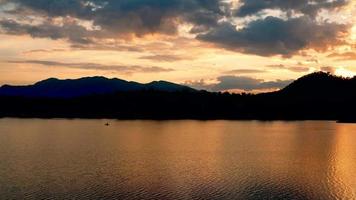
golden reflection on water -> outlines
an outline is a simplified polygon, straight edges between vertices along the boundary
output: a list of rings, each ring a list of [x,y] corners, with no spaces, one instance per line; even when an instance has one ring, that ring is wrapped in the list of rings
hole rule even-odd
[[[224,199],[355,199],[356,183],[356,143],[356,125],[317,121],[292,122],[224,121],[120,121],[110,120],[110,127],[104,126],[107,120],[52,120],[30,119],[0,119],[0,198],[5,199],[53,199],[98,199]]]
[[[335,152],[335,157],[333,165],[335,168],[335,177],[338,177],[344,188],[350,188],[350,191],[345,191],[353,194],[349,195],[356,198],[356,177],[355,179],[356,171],[356,150],[355,145],[356,125],[350,125],[346,126],[337,126],[337,135],[335,143],[336,143]]]

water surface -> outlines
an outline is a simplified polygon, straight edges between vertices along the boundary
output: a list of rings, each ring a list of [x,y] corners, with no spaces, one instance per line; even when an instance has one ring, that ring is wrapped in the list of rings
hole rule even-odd
[[[105,120],[54,120],[32,119],[0,119],[0,199],[154,199],[171,200],[220,199],[356,199],[356,125],[321,121],[289,122],[223,121],[127,121]],[[111,126],[104,126],[107,121]]]

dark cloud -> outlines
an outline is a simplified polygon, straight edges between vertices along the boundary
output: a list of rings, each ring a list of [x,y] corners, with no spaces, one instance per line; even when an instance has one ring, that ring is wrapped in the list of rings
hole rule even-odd
[[[208,33],[198,35],[198,39],[205,41],[214,43],[228,49],[238,51],[245,53],[254,54],[264,56],[270,56],[277,55],[290,56],[303,49],[313,49],[321,51],[335,45],[339,45],[344,43],[344,35],[349,31],[349,26],[345,25],[327,22],[319,23],[304,15],[303,17],[287,19],[286,20],[275,17],[268,17],[251,22],[244,28],[237,30],[235,26],[230,23],[224,23]]]
[[[259,90],[263,90],[280,89],[286,86],[292,82],[294,80],[283,80],[269,81],[265,81],[261,79],[257,79],[249,77],[243,76],[221,76],[217,78],[218,83],[210,84],[207,83],[203,80],[186,82],[185,84],[191,87],[199,89],[203,89],[213,91],[239,90],[248,91]]]
[[[44,23],[39,25],[21,24],[14,20],[10,19],[6,19],[0,20],[0,27],[2,27],[2,31],[8,33],[6,34],[19,35],[28,34],[35,38],[50,38],[55,40],[58,39],[66,38],[70,41],[74,43],[85,44],[92,43],[91,38],[95,35],[99,35],[99,33],[95,31],[90,31],[86,29],[82,26],[76,24],[72,22],[64,22],[64,24],[60,26],[54,24],[49,22]]]
[[[255,79],[250,77],[236,76],[222,76],[217,79],[219,83],[213,86],[211,90],[216,91],[231,90],[236,89],[248,91],[256,90],[269,89],[273,89],[273,88],[277,89],[282,88],[291,83],[291,80],[287,80],[281,81],[283,80],[270,81],[266,82],[261,79]]]
[[[231,4],[224,0],[1,0],[0,7],[8,3],[15,5],[14,9],[5,11],[11,19],[0,19],[0,28],[3,33],[20,35],[28,34],[34,37],[39,37],[55,39],[68,39],[74,47],[87,48],[108,48],[129,51],[142,51],[133,47],[121,46],[117,47],[103,44],[109,40],[134,36],[142,36],[155,33],[172,35],[177,33],[178,26],[184,23],[188,23],[192,25],[190,32],[197,35],[197,39],[215,44],[230,50],[263,56],[282,55],[288,57],[304,49],[312,49],[321,51],[336,45],[345,44],[344,36],[351,26],[324,21],[317,20],[317,13],[322,10],[333,10],[348,4],[349,0],[240,0],[241,5],[234,14]],[[244,28],[238,30],[232,22],[236,16],[240,18],[251,15],[256,15],[265,9],[275,9],[287,12],[285,19],[270,16],[265,18],[258,17],[246,24]],[[152,55],[152,59],[159,58]],[[90,23],[84,26],[83,22]],[[57,20],[62,20],[59,24]]]
[[[284,11],[289,12],[301,13],[306,15],[315,16],[320,10],[325,9],[335,9],[339,8],[348,4],[349,0],[240,0],[241,5],[237,11],[235,15],[242,17],[250,15],[254,15],[261,11],[268,9],[276,9]]]
[[[327,50],[331,47],[343,44],[347,44],[345,37],[350,29],[351,25],[345,24],[333,23],[326,20],[322,20],[318,19],[318,14],[323,10],[329,11],[336,10],[349,4],[351,0],[239,0],[240,6],[235,12],[235,16],[242,17],[253,15],[258,18],[248,23],[244,27],[238,30],[235,25],[229,22],[222,23],[218,26],[206,33],[198,35],[199,39],[217,44],[227,49],[252,54],[263,56],[268,56],[281,55],[286,57],[290,57],[304,49],[311,49],[319,51],[323,51]],[[263,18],[259,11],[266,11],[267,9],[272,10],[278,10],[286,13],[286,17],[282,18],[269,16]]]
[[[227,15],[229,6],[221,0],[130,0],[54,0],[8,0],[3,2],[9,2],[17,4],[18,8],[13,13],[17,11],[19,16],[21,10],[30,10],[51,17],[67,17],[67,16],[84,20],[88,20],[92,21],[94,25],[101,27],[102,31],[115,34],[124,33],[133,33],[139,36],[157,32],[167,34],[172,34],[176,33],[178,23],[180,19],[198,26],[204,26],[208,27],[216,25],[218,20]]]
[[[93,70],[113,71],[125,74],[144,73],[153,73],[166,72],[170,72],[174,70],[172,69],[157,67],[145,67],[134,65],[130,66],[120,65],[106,65],[94,63],[66,63],[53,61],[33,60],[26,60],[24,61],[8,61],[8,63],[21,64],[34,64],[46,66],[50,66],[54,67],[55,66],[80,69]]]

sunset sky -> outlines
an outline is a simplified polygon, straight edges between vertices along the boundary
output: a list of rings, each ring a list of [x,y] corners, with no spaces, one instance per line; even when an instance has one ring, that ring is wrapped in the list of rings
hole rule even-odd
[[[166,0],[0,0],[0,84],[31,84],[37,81],[51,77],[64,79],[91,76],[100,76],[113,77],[145,83],[155,80],[165,80],[213,91],[257,91],[274,90],[285,86],[292,80],[308,73],[321,70],[344,76],[353,76],[356,72],[356,0]]]

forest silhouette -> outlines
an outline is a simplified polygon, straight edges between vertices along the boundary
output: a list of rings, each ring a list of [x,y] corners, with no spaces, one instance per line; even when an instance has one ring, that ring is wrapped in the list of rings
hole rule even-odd
[[[351,122],[355,120],[356,103],[356,78],[343,78],[324,72],[316,72],[300,78],[281,90],[273,92],[257,94],[235,94],[224,92],[216,92],[200,91],[184,86],[162,81],[142,84],[115,79],[107,79],[102,77],[86,78],[74,80],[67,80],[49,79],[30,86],[11,86],[5,85],[0,88],[0,117],[28,117],[51,118],[105,118],[128,119],[214,119],[279,120],[337,120]]]

